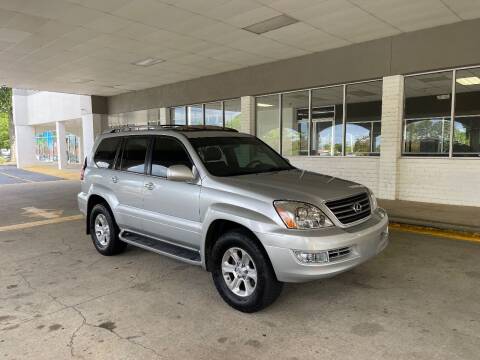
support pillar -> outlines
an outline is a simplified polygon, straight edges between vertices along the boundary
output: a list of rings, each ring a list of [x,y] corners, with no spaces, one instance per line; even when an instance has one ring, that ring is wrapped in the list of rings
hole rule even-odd
[[[254,135],[255,133],[255,97],[251,96],[242,96],[241,99],[241,126],[240,130],[241,132]]]
[[[404,86],[404,77],[400,75],[383,77],[382,113],[381,130],[381,142],[379,172],[379,190],[378,197],[382,199],[387,199],[394,200],[398,198],[399,161],[401,156],[402,133]]]
[[[65,126],[64,122],[61,122],[57,121],[56,124],[56,137],[57,151],[57,155],[58,169],[62,169],[66,168],[67,160],[66,137]]]
[[[98,136],[102,131],[102,127],[105,126],[101,124],[105,122],[101,114],[86,114],[82,116],[82,134],[83,146],[82,145],[83,152],[83,158],[89,156],[94,144],[96,136]]]
[[[169,125],[171,124],[170,113],[170,109],[168,108],[160,108],[159,116],[160,124],[161,125]]]
[[[18,168],[22,168],[34,165],[37,161],[35,154],[35,130],[33,126],[16,125],[14,129],[15,131],[15,149],[16,163]]]

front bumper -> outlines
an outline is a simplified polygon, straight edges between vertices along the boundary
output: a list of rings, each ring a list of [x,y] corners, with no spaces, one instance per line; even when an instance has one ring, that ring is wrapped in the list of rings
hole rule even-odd
[[[330,277],[350,269],[366,261],[381,252],[388,244],[388,217],[383,209],[377,209],[368,220],[360,224],[347,228],[337,228],[312,231],[283,231],[279,233],[255,233],[259,239],[263,243],[272,264],[278,280],[285,282],[301,282]],[[293,250],[326,251],[346,247],[351,248],[351,253],[347,256],[337,260],[319,264],[309,264],[301,263],[294,255]]]

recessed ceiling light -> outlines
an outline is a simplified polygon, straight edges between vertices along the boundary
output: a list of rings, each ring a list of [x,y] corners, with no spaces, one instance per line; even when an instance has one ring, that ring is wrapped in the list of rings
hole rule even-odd
[[[272,104],[258,103],[257,102],[257,106],[260,107],[270,107],[274,106]]]
[[[152,57],[144,59],[143,59],[133,63],[133,65],[139,66],[143,66],[145,67],[154,65],[165,61],[163,59],[155,58],[150,58]]]
[[[446,100],[450,99],[450,94],[439,94],[441,95],[437,95],[436,98],[439,100]]]
[[[71,82],[77,84],[81,84],[90,82],[94,81],[91,79],[72,79]]]
[[[299,21],[287,15],[282,14],[282,15],[277,16],[243,28],[243,29],[256,34],[262,34],[274,30],[293,24]]]
[[[480,78],[475,76],[473,77],[468,77],[460,78],[456,79],[456,82],[462,85],[467,86],[476,85],[480,84]]]

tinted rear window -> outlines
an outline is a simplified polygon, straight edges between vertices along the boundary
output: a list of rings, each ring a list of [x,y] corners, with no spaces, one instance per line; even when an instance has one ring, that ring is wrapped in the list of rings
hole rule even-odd
[[[94,161],[96,165],[100,168],[104,168],[109,169],[113,168],[114,163],[117,151],[121,141],[121,138],[117,137],[107,138],[101,141],[95,153],[94,157]]]
[[[134,136],[126,139],[126,141],[123,152],[121,166],[121,170],[126,171],[137,173],[144,173],[145,168],[146,156],[149,138],[145,137]]]

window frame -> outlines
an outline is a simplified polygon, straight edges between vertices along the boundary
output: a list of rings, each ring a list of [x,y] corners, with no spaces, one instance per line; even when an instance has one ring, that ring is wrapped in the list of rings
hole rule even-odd
[[[346,147],[347,103],[347,87],[351,85],[376,82],[380,82],[382,86],[382,97],[381,101],[383,102],[383,78],[376,78],[372,79],[345,83],[334,84],[316,87],[263,94],[255,95],[255,108],[254,131],[254,135],[257,136],[257,108],[256,110],[257,99],[266,96],[279,96],[279,140],[279,152],[281,156],[284,156],[282,146],[283,141],[282,130],[283,124],[282,117],[283,95],[286,94],[302,91],[308,91],[309,101],[309,114],[308,155],[294,155],[289,157],[333,158],[337,157],[358,158],[378,158],[381,152],[374,152],[363,155],[346,154]],[[312,111],[312,92],[316,90],[329,89],[327,88],[342,87],[342,106],[343,110],[342,119],[342,147],[341,154],[337,155],[312,155],[311,142],[313,126]],[[371,137],[370,142],[372,143],[373,139]],[[380,125],[382,120],[381,118],[380,118]]]
[[[403,90],[403,109],[402,130],[401,153],[401,158],[414,159],[418,158],[423,159],[466,159],[464,160],[480,159],[480,156],[475,156],[471,153],[462,153],[466,155],[455,156],[453,151],[454,131],[456,112],[456,88],[457,72],[459,71],[473,69],[480,69],[480,65],[473,66],[468,66],[452,68],[415,73],[405,74],[403,78],[404,83]],[[433,153],[405,153],[406,139],[406,120],[405,111],[406,101],[405,80],[408,78],[424,75],[443,73],[451,71],[452,75],[451,94],[450,115],[449,150],[447,155],[441,154],[436,155]],[[470,156],[465,154],[471,154]]]
[[[222,127],[225,127],[225,102],[236,100],[240,100],[241,104],[241,97],[237,97],[235,98],[231,98],[220,100],[214,100],[206,102],[200,103],[195,103],[182,105],[172,106],[168,107],[170,116],[170,119],[172,119],[172,113],[178,108],[183,108],[185,120],[185,124],[171,124],[174,125],[185,125],[190,126],[190,117],[188,116],[189,110],[188,112],[188,107],[202,107],[202,124],[200,125],[206,126],[205,109],[208,104],[219,103],[222,105],[220,110],[222,114]],[[241,107],[240,112],[241,114]]]
[[[116,170],[116,166],[119,154],[121,151],[123,147],[123,137],[117,136],[112,136],[110,137],[106,137],[101,140],[96,147],[91,160],[96,169],[109,170],[111,171]],[[100,167],[98,166],[96,160],[95,162],[95,157],[101,144],[106,140],[111,139],[116,139],[118,138],[119,139],[119,143],[116,149],[115,150],[115,154],[113,159],[112,166],[111,168],[106,168]]]
[[[116,159],[115,164],[114,170],[129,174],[140,175],[145,176],[147,172],[147,167],[149,159],[149,155],[151,147],[152,140],[151,139],[151,135],[139,134],[132,134],[130,135],[122,136],[121,152],[117,153],[118,158]],[[147,139],[147,147],[145,155],[145,160],[144,169],[143,173],[138,172],[134,172],[122,169],[123,157],[124,152],[126,144],[129,138],[133,137],[142,137]]]
[[[166,138],[171,139],[179,143],[186,153],[192,164],[192,172],[194,172],[193,167],[197,168],[197,167],[190,153],[184,143],[178,138],[174,136],[163,134],[159,134],[157,135],[151,135],[149,151],[147,155],[148,159],[146,172],[145,175],[146,176],[152,177],[160,179],[168,180],[167,177],[152,174],[153,155],[153,151],[155,146],[155,142],[156,138]]]

